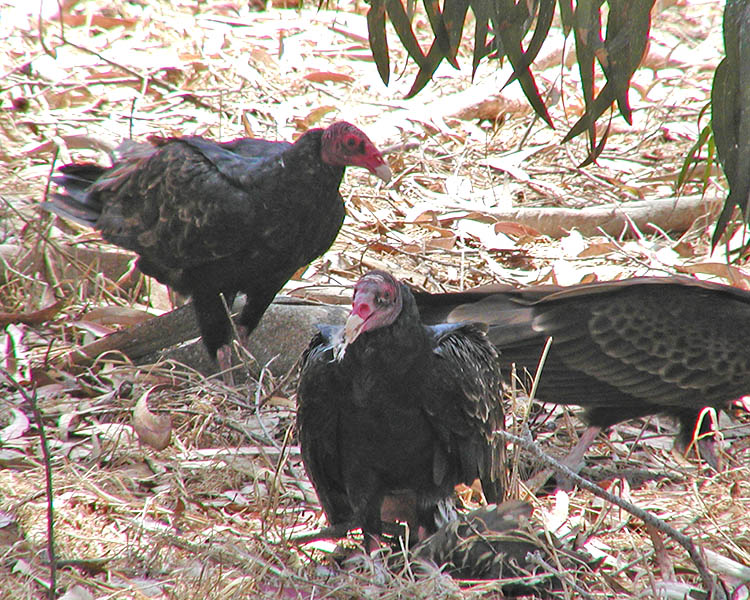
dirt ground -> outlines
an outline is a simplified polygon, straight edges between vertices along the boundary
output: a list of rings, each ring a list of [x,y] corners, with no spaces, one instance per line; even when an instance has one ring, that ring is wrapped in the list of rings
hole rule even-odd
[[[181,300],[133,270],[133,256],[101,241],[97,233],[63,222],[40,210],[55,168],[74,159],[107,162],[107,151],[124,138],[197,134],[224,141],[247,135],[290,141],[306,129],[342,119],[358,124],[384,152],[395,176],[387,186],[360,170],[349,169],[341,188],[349,216],[332,249],[289,282],[285,292],[325,300],[346,296],[353,281],[370,268],[385,268],[418,288],[449,292],[491,282],[568,284],[633,276],[683,273],[747,288],[750,280],[742,264],[727,266],[727,251],[741,242],[741,234],[713,253],[709,245],[713,216],[727,192],[719,167],[704,159],[689,173],[678,203],[674,191],[684,163],[705,124],[713,72],[722,55],[720,3],[689,0],[658,2],[650,46],[630,92],[634,124],[613,113],[607,147],[595,165],[579,169],[588,149],[582,136],[563,146],[560,141],[583,111],[572,45],[555,25],[533,71],[556,126],[554,130],[533,116],[516,84],[500,91],[511,70],[495,61],[484,61],[471,81],[471,25],[459,55],[460,71],[444,64],[417,98],[404,100],[417,71],[391,33],[392,83],[383,86],[367,48],[366,3],[345,1],[326,8],[285,9],[275,1],[262,13],[235,2],[45,2],[0,4],[0,324],[0,587],[10,599],[44,598],[50,585],[45,467],[38,422],[28,402],[34,395],[46,436],[54,490],[55,542],[58,590],[67,600],[95,598],[450,598],[499,597],[494,583],[457,581],[435,569],[407,567],[393,574],[366,560],[342,570],[332,559],[337,544],[325,541],[299,546],[288,538],[326,525],[317,499],[304,474],[294,434],[295,372],[277,378],[264,369],[259,380],[235,388],[171,362],[134,366],[120,356],[105,356],[80,373],[58,360],[80,345],[174,308]],[[738,597],[746,597],[750,568],[750,455],[743,425],[723,420],[725,466],[721,473],[672,449],[674,425],[665,419],[618,425],[588,451],[591,463],[614,472],[639,468],[653,475],[637,486],[610,476],[599,483],[689,535],[706,552],[709,566]],[[560,597],[654,597],[661,588],[679,597],[689,585],[702,587],[693,562],[673,539],[651,535],[639,520],[583,491],[539,497],[521,488],[518,493],[533,504],[539,525],[561,535],[574,531],[603,566],[560,593]],[[555,456],[569,448],[583,425],[567,411],[555,410],[535,439]],[[162,451],[139,442],[135,429],[143,420],[172,434]],[[424,47],[429,43],[427,18],[417,13],[414,26]]]

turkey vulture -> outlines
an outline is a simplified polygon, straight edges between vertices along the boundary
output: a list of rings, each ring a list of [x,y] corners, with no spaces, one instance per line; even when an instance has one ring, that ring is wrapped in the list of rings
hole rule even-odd
[[[750,332],[750,292],[684,277],[641,278],[602,283],[584,284],[569,287],[543,286],[515,289],[505,286],[490,286],[484,290],[452,294],[417,294],[417,302],[425,322],[481,321],[489,325],[488,337],[497,349],[505,373],[515,362],[518,372],[535,373],[546,339],[553,339],[540,376],[535,398],[552,403],[584,406],[584,417],[590,426],[567,461],[576,465],[599,431],[624,420],[664,413],[679,420],[678,445],[688,448],[705,407],[720,409],[750,392],[750,353],[746,350]],[[703,419],[697,434],[709,434],[698,441],[702,454],[715,469],[718,465],[708,419]]]
[[[572,572],[583,566],[597,568],[600,561],[594,561],[588,554],[568,548],[551,534],[538,534],[529,520],[533,510],[529,504],[519,501],[511,501],[498,505],[490,505],[461,516],[444,525],[413,549],[413,556],[441,567],[452,576],[462,579],[511,579],[501,585],[505,594],[517,594],[542,593],[562,588],[558,576],[547,572],[528,558],[527,554],[538,552],[547,564],[560,565],[565,571]]]
[[[423,326],[410,289],[385,272],[372,270],[355,284],[351,313],[344,327],[322,326],[304,354],[298,391],[298,431],[303,461],[331,525],[363,529],[368,550],[382,530],[381,515],[387,513],[410,521],[411,531],[422,537],[450,518],[450,503],[455,485],[480,479],[486,499],[494,503],[503,497],[501,445],[492,432],[502,426],[501,379],[496,353],[479,326],[472,323]]]
[[[349,123],[337,122],[324,129],[310,129],[293,144],[246,138],[220,144],[200,137],[152,139],[150,144],[123,143],[119,158],[110,169],[90,164],[67,164],[53,180],[64,189],[41,206],[64,217],[98,229],[107,241],[138,253],[140,270],[183,294],[192,296],[202,338],[209,354],[227,368],[231,325],[221,298],[221,293],[230,307],[237,292],[246,292],[248,299],[239,319],[240,331],[244,336],[254,329],[272,299],[294,273],[330,248],[344,220],[345,209],[338,189],[346,166],[361,166],[387,182],[392,174],[380,153],[364,133]]]

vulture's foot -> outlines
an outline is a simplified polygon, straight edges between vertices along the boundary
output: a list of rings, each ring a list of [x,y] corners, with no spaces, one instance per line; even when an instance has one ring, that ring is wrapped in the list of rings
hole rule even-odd
[[[234,379],[232,371],[232,348],[230,344],[223,344],[217,351],[217,361],[222,378],[225,383],[230,386],[234,386]]]
[[[577,474],[583,466],[585,454],[590,446],[602,430],[602,428],[597,426],[589,426],[580,437],[578,442],[566,457],[559,463]],[[573,488],[573,484],[570,478],[552,468],[548,468],[539,472],[526,482],[526,486],[533,491],[537,491],[545,486],[550,478],[554,476],[557,483],[556,488],[568,491]]]

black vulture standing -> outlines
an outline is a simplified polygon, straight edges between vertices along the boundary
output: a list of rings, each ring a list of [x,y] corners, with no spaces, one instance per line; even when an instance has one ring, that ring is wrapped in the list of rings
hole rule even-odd
[[[381,531],[381,518],[387,514],[409,520],[412,531],[418,531],[420,539],[453,517],[449,502],[458,483],[470,484],[479,477],[487,500],[496,503],[503,496],[501,443],[492,432],[502,426],[501,379],[496,352],[480,327],[472,323],[423,326],[410,289],[381,270],[365,274],[355,286],[351,313],[344,327],[324,327],[314,338],[304,356],[298,392],[298,431],[304,464],[331,525],[363,529],[368,547]]]
[[[339,187],[346,166],[361,166],[387,182],[392,174],[378,150],[364,133],[347,122],[337,122],[325,129],[310,129],[293,144],[248,138],[220,144],[200,137],[154,139],[150,145],[129,143],[121,146],[120,157],[110,169],[90,164],[72,164],[60,168],[61,175],[53,179],[64,189],[42,206],[62,216],[98,229],[107,241],[138,253],[138,269],[193,299],[202,338],[209,353],[225,368],[229,365],[231,326],[220,293],[230,307],[237,292],[246,292],[248,299],[239,319],[239,329],[243,337],[253,330],[275,295],[297,270],[306,265],[330,248],[344,220],[345,210]]]

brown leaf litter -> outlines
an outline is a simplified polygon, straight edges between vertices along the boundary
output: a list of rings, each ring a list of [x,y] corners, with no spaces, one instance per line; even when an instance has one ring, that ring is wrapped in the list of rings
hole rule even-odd
[[[632,129],[613,119],[608,145],[596,166],[577,168],[587,150],[583,138],[561,147],[560,137],[582,112],[575,68],[559,66],[559,55],[571,56],[555,26],[534,75],[559,101],[550,108],[558,132],[538,123],[513,88],[500,92],[509,67],[485,61],[471,84],[470,40],[459,51],[460,72],[444,64],[419,97],[403,100],[416,72],[390,31],[393,71],[390,88],[382,85],[368,50],[364,4],[348,1],[318,12],[315,6],[254,12],[236,2],[111,3],[64,3],[62,24],[56,3],[6,6],[0,25],[3,65],[0,74],[0,311],[8,324],[0,332],[1,371],[35,392],[50,442],[53,478],[59,591],[95,598],[499,598],[494,582],[457,582],[436,569],[388,571],[366,559],[341,569],[327,541],[296,547],[288,538],[324,526],[320,506],[303,470],[294,434],[294,374],[278,380],[263,370],[260,380],[235,389],[170,362],[135,367],[113,352],[74,370],[55,359],[141,317],[171,309],[182,301],[132,269],[132,256],[102,242],[98,236],[38,211],[53,168],[73,158],[105,162],[120,138],[201,134],[223,141],[248,134],[289,141],[305,129],[340,118],[357,123],[387,154],[395,178],[389,186],[373,188],[366,175],[349,172],[342,190],[349,216],[333,248],[288,284],[287,292],[331,300],[369,268],[385,268],[420,288],[453,291],[491,282],[562,283],[684,272],[746,287],[750,281],[744,265],[725,266],[726,250],[709,252],[710,221],[703,219],[673,234],[649,216],[639,222],[626,217],[615,230],[566,231],[553,237],[543,231],[561,226],[553,209],[582,210],[614,204],[627,216],[630,203],[669,201],[684,158],[698,134],[698,115],[709,98],[713,70],[721,55],[721,6],[696,2],[658,3],[647,68],[637,71],[630,96],[635,119]],[[688,461],[671,450],[671,425],[655,419],[648,423],[627,422],[601,437],[588,454],[589,476],[694,538],[729,589],[742,591],[750,561],[748,432],[722,422],[728,446],[725,471],[715,474],[692,456]],[[585,492],[536,497],[520,485],[533,467],[522,455],[510,465],[518,495],[532,502],[541,529],[573,531],[605,564],[577,582],[591,597],[624,598],[700,582],[685,552],[669,538],[655,539],[640,521]],[[19,391],[2,382],[0,400],[0,587],[12,598],[45,598],[49,572],[45,557],[47,503],[37,423]],[[581,423],[557,407],[532,426],[540,446],[559,457],[575,442]],[[708,196],[722,198],[726,191],[721,175],[711,172]],[[508,213],[530,210],[540,221],[519,225]],[[416,12],[416,36],[428,39],[426,15]],[[687,198],[701,193],[701,172],[683,190]],[[617,475],[639,472],[632,486]],[[526,410],[518,399],[512,413]]]

